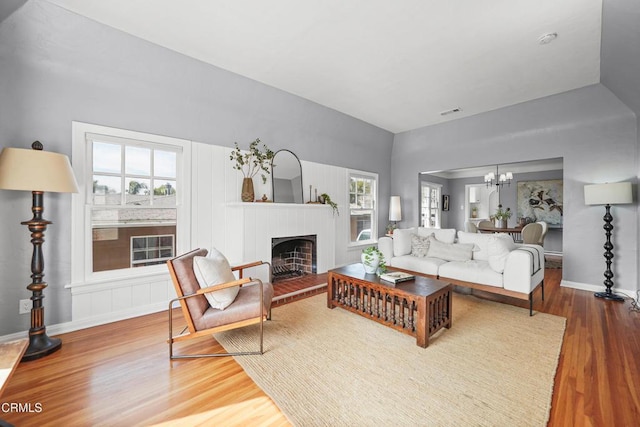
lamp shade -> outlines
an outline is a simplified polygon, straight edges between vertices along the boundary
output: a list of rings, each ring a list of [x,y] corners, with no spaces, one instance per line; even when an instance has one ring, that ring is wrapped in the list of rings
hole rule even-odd
[[[401,221],[401,205],[400,196],[391,196],[390,200],[389,219],[391,221]]]
[[[68,157],[62,154],[34,149],[4,148],[0,154],[0,189],[51,192],[78,193],[78,187]]]
[[[631,182],[620,182],[618,183],[609,183],[585,185],[584,190],[585,204],[587,205],[628,204],[633,202]]]

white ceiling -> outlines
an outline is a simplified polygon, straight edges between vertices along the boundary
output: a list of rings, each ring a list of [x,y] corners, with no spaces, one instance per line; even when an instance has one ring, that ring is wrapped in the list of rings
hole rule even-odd
[[[492,110],[600,82],[601,0],[293,0],[48,0],[67,9],[162,46],[319,103],[395,133]],[[551,32],[558,33],[557,40],[545,45],[539,44],[538,37]],[[460,107],[462,112],[443,116],[439,113]]]

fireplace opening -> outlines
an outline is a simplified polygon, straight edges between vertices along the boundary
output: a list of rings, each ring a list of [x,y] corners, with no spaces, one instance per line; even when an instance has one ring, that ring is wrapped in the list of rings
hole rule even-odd
[[[305,236],[294,236],[288,237],[272,238],[272,254],[273,282],[277,281],[309,274],[315,274],[317,271],[316,262],[316,235],[309,235]]]

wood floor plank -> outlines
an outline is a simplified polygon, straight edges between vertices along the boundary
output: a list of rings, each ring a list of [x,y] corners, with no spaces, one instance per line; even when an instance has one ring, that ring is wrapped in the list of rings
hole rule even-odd
[[[271,399],[262,392],[231,357],[224,358],[169,361],[166,341],[167,329],[166,313],[159,313],[61,335],[63,345],[61,350],[45,358],[20,364],[6,388],[1,403],[42,404],[42,412],[1,412],[0,418],[17,426],[96,426],[133,425],[192,426],[227,425],[286,426],[290,424]],[[640,313],[629,311],[629,302],[617,303],[594,298],[593,293],[560,287],[562,269],[548,269],[545,273],[545,302],[541,301],[541,292],[536,293],[534,309],[568,318],[567,325],[554,386],[549,426],[638,426],[640,411]],[[177,351],[200,352],[223,351],[213,338],[204,337],[178,346]],[[527,307],[527,302],[478,293],[484,297]],[[179,325],[182,321],[178,312],[174,317]]]

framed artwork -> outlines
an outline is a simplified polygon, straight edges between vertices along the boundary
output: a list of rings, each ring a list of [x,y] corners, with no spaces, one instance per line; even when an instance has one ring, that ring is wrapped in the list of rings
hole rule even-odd
[[[561,226],[563,223],[563,180],[522,181],[517,183],[517,218],[527,218],[528,222],[544,221],[551,226]]]
[[[443,198],[442,205],[442,210],[445,211],[449,211],[449,195],[443,195],[442,198]]]

